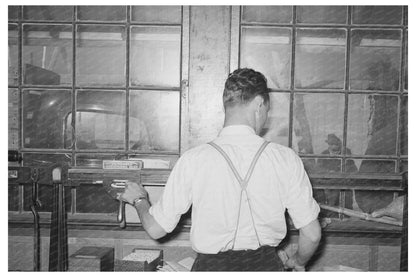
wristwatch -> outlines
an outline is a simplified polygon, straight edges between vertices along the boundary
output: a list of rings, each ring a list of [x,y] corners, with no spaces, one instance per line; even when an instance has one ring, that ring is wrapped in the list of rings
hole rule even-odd
[[[143,200],[147,200],[147,197],[142,196],[133,200],[133,206],[135,206]]]

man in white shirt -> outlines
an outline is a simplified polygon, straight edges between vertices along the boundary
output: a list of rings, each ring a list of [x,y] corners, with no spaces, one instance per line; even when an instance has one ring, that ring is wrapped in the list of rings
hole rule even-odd
[[[286,235],[285,211],[287,209],[295,227],[299,229],[298,251],[285,262],[285,267],[301,271],[315,251],[320,241],[321,231],[318,221],[319,206],[313,198],[311,185],[300,158],[289,148],[273,143],[267,142],[258,135],[265,124],[270,107],[269,92],[266,79],[262,74],[251,69],[244,68],[235,70],[227,79],[223,95],[225,114],[224,127],[217,138],[212,142],[193,148],[182,155],[172,171],[159,201],[151,206],[145,189],[139,184],[128,182],[124,193],[121,198],[135,207],[145,230],[154,239],[161,238],[175,228],[181,216],[192,206],[191,244],[193,249],[198,253],[192,271],[277,271],[285,269],[276,252],[276,248]]]

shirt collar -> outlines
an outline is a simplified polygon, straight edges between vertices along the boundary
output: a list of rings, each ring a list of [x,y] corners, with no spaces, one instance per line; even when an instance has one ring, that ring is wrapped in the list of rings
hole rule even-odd
[[[219,136],[224,136],[247,135],[255,135],[255,132],[253,128],[247,125],[229,125],[231,126],[224,127],[219,134]]]

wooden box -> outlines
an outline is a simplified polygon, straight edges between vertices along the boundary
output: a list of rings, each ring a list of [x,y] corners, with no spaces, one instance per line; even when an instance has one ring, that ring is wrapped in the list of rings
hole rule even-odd
[[[153,249],[135,248],[131,254],[125,257],[121,260],[117,259],[115,261],[115,266],[114,271],[156,271],[157,267],[163,265],[163,250],[157,249]],[[129,259],[130,256],[133,259]]]
[[[83,247],[70,256],[68,264],[68,271],[114,271],[114,248],[108,247],[102,247],[86,246],[88,247]]]

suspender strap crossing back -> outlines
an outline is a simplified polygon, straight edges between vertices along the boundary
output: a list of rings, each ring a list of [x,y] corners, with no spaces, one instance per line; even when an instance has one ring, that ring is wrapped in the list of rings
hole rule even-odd
[[[225,159],[230,167],[232,171],[239,183],[241,188],[239,203],[239,207],[237,223],[233,240],[232,249],[234,249],[235,242],[239,225],[240,213],[241,209],[242,197],[244,191],[246,193],[247,201],[249,208],[253,226],[259,246],[261,246],[260,240],[255,225],[254,219],[250,202],[246,189],[256,164],[260,156],[269,143],[268,141],[265,141],[258,150],[254,157],[246,174],[244,179],[242,179],[231,160],[222,148],[213,142],[209,142],[208,144],[215,148]]]

